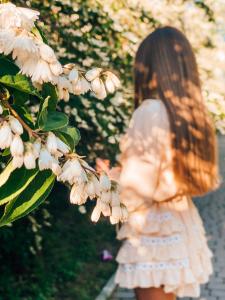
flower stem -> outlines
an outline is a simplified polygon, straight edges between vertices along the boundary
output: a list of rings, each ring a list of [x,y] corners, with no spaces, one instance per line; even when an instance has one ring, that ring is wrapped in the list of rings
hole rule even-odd
[[[11,113],[21,124],[28,133],[30,138],[33,137],[39,138],[39,135],[32,130],[23,120],[18,114],[12,107],[7,100],[2,100],[3,105],[7,108],[8,108]]]

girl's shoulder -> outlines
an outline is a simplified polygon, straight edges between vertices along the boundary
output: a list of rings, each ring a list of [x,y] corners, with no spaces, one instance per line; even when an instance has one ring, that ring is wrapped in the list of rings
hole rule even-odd
[[[146,117],[151,119],[153,117],[157,118],[158,117],[159,119],[166,118],[167,120],[167,111],[165,106],[163,102],[159,99],[145,99],[141,104],[134,112],[134,116],[139,118],[143,118]]]

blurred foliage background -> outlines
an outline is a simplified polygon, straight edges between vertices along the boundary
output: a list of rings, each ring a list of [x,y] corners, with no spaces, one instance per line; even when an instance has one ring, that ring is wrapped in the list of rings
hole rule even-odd
[[[132,98],[133,91],[132,82],[133,60],[139,41],[158,26],[169,25],[180,28],[190,39],[197,57],[205,100],[214,119],[217,130],[225,133],[225,91],[224,87],[225,71],[225,23],[224,19],[225,9],[225,0],[199,0],[159,0],[101,0],[65,0],[61,1],[45,0],[14,1],[14,3],[23,6],[31,7],[40,11],[41,19],[38,25],[43,29],[50,44],[56,51],[62,63],[73,62],[83,68],[99,66],[113,70],[122,80],[122,89],[103,101],[94,99],[90,96],[72,96],[69,102],[60,101],[59,108],[69,115],[72,123],[79,128],[82,138],[77,150],[79,154],[85,155],[90,163],[94,164],[96,156],[106,158],[115,163],[118,150],[118,141],[125,128],[133,107]],[[115,229],[105,220],[94,226],[90,221],[90,207],[86,207],[87,213],[81,214],[77,207],[73,207],[68,204],[68,194],[66,188],[58,184],[47,201],[38,211],[8,227],[0,230],[0,300],[49,300],[67,299],[92,300],[115,268],[115,262],[100,263],[99,253],[105,248],[116,254]],[[34,105],[33,110],[38,110]]]

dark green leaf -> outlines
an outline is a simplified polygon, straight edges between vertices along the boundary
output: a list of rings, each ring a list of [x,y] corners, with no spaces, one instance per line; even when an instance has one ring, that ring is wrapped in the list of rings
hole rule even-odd
[[[9,75],[15,75],[19,72],[19,68],[10,60],[3,56],[1,57],[0,58],[0,76]]]
[[[64,113],[55,111],[50,111],[49,113],[48,111],[46,116],[42,118],[42,115],[41,118],[39,120],[39,128],[43,130],[43,131],[47,131],[56,130],[60,128],[67,126],[68,122],[69,121],[67,116]],[[46,113],[46,111],[43,112]]]
[[[43,98],[41,96],[33,86],[30,80],[24,75],[20,74],[15,74],[17,75],[5,75],[0,77],[0,83],[20,91],[36,96],[41,99]]]
[[[53,186],[55,178],[51,171],[47,170],[48,171],[43,171],[39,172],[34,181],[33,180],[26,189],[10,202],[6,205],[4,214],[0,220],[0,226],[3,226],[20,218],[26,215],[32,211],[40,205],[48,196]]]
[[[67,126],[67,127],[59,129],[60,130],[55,131],[55,134],[65,143],[69,146],[72,151],[73,151],[75,147],[79,142],[80,138],[80,134],[79,130],[73,127],[69,126]]]
[[[30,99],[30,95],[24,92],[22,92],[18,90],[15,89],[13,92],[13,103],[17,105],[23,105]]]
[[[42,92],[43,98],[47,99],[48,97],[48,111],[54,111],[56,110],[56,106],[58,101],[58,96],[57,92],[56,87],[49,83],[44,83],[42,87]]]
[[[17,169],[11,173],[10,174],[7,181],[0,187],[0,205],[2,205],[10,201],[20,194],[31,182],[35,177],[38,173],[37,169],[32,170],[28,170],[23,167],[19,169]],[[2,176],[3,180],[4,183],[4,176]]]

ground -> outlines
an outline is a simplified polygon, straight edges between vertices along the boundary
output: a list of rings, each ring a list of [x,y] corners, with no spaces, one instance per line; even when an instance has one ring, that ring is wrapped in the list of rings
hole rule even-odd
[[[198,208],[204,222],[207,234],[208,242],[211,249],[214,255],[213,261],[214,269],[214,274],[210,277],[210,282],[202,287],[200,300],[225,300],[225,183],[223,183],[217,191],[206,196],[202,199],[196,199],[195,202]],[[135,300],[133,291],[124,289],[117,289],[113,296],[110,300]],[[224,180],[225,178],[225,138],[219,137],[220,163],[221,174]],[[190,300],[190,298],[182,298],[182,300]]]

